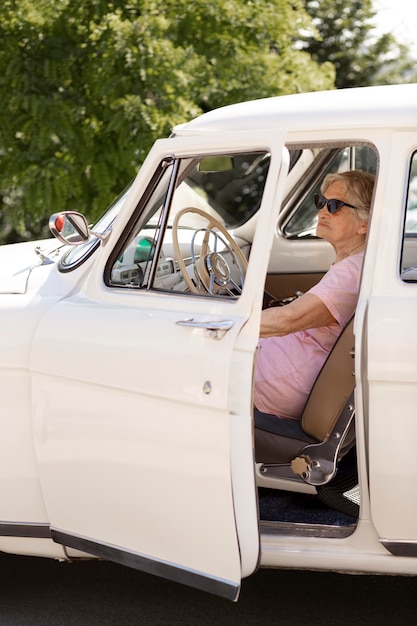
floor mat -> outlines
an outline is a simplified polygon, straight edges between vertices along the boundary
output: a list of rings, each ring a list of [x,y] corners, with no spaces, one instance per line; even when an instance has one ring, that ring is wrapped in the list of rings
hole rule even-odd
[[[336,526],[348,526],[356,523],[358,519],[332,509],[321,502],[317,496],[278,490],[263,488],[259,488],[258,493],[259,500],[260,518],[263,521],[296,522],[310,524],[316,524]]]

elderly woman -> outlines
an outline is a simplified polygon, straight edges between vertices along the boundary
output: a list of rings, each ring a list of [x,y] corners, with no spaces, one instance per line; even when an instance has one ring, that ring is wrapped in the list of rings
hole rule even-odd
[[[317,235],[330,243],[335,251],[335,259],[330,269],[318,283],[306,293],[286,306],[266,309],[262,312],[255,382],[254,400],[255,406],[261,412],[288,418],[299,418],[318,373],[342,330],[352,316],[356,308],[374,180],[373,176],[360,170],[356,170],[337,174],[330,174],[324,179],[320,193],[314,197],[318,213]]]

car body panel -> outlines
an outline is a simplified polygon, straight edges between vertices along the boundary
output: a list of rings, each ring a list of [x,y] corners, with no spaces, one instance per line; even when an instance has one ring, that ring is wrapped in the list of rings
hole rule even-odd
[[[242,481],[241,472],[247,477],[252,456],[251,381],[258,324],[248,321],[254,298],[262,296],[262,285],[254,288],[261,266],[266,267],[265,233],[272,231],[279,171],[284,181],[288,165],[281,166],[282,134],[262,138],[258,135],[244,142],[246,148],[267,142],[273,149],[272,165],[276,174],[271,176],[264,197],[271,210],[264,211],[258,225],[258,255],[246,277],[246,291],[237,302],[191,298],[169,294],[135,293],[105,287],[102,277],[110,245],[103,249],[83,289],[54,304],[39,323],[32,347],[31,360],[35,444],[43,490],[54,537],[64,535],[67,544],[74,535],[77,543],[96,551],[96,544],[123,552],[148,564],[159,562],[189,573],[225,583],[226,595],[239,585],[242,568],[247,575],[257,567],[259,546],[254,478]],[[231,320],[234,326],[220,338],[206,330],[178,325],[181,320]],[[196,149],[188,138],[159,142],[158,158]],[[234,143],[226,134],[205,150],[228,150]],[[57,343],[66,357],[58,362],[53,359]],[[234,521],[240,500],[245,503],[238,522]],[[231,442],[231,431],[239,444]],[[243,529],[238,538],[236,524]]]
[[[396,85],[394,90],[389,86],[380,86],[295,94],[262,99],[229,105],[209,112],[189,122],[174,128],[174,133],[184,135],[231,131],[241,131],[252,128],[263,129],[270,129],[279,127],[296,131],[318,132],[322,139],[324,130],[330,133],[340,128],[349,129],[364,129],[365,133],[370,129],[401,128],[405,129],[414,128],[415,120],[415,84]]]
[[[369,422],[369,477],[372,497],[371,502],[372,518],[379,535],[384,542],[413,544],[417,541],[417,526],[415,522],[415,505],[413,499],[415,464],[413,442],[417,436],[417,426],[412,408],[417,405],[417,339],[415,328],[417,305],[415,285],[404,282],[398,276],[399,259],[401,252],[401,240],[391,233],[400,233],[404,220],[404,206],[406,199],[406,185],[411,156],[416,146],[415,136],[407,131],[393,134],[391,146],[391,157],[387,162],[385,195],[376,203],[374,218],[380,227],[370,232],[366,263],[374,263],[372,284],[368,285],[366,321],[367,326],[366,349],[367,358],[366,363]]]

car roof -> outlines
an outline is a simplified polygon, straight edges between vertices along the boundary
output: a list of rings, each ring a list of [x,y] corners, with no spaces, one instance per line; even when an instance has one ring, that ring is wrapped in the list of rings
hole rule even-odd
[[[185,124],[177,126],[172,130],[177,135],[190,135],[217,132],[269,129],[303,130],[319,130],[337,128],[379,128],[391,127],[401,129],[408,128],[417,129],[417,83],[410,84],[354,88],[288,95],[250,101],[226,106],[206,113]]]

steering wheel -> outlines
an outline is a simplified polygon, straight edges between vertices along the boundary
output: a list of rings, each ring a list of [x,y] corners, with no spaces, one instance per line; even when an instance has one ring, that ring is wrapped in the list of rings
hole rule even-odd
[[[199,208],[187,207],[178,212],[173,222],[172,235],[174,252],[180,270],[189,290],[194,293],[199,293],[203,290],[207,293],[213,295],[224,290],[231,295],[242,292],[247,265],[247,261],[239,247],[225,228],[220,224],[218,220]],[[204,218],[207,222],[207,227],[196,229],[193,235],[191,243],[191,255],[194,274],[197,284],[193,282],[187,271],[180,249],[178,236],[179,222],[186,213],[194,213]],[[239,275],[238,283],[233,279],[228,263],[222,254],[229,252],[232,263],[236,265]],[[200,251],[196,252],[197,236],[201,232],[203,237]]]

